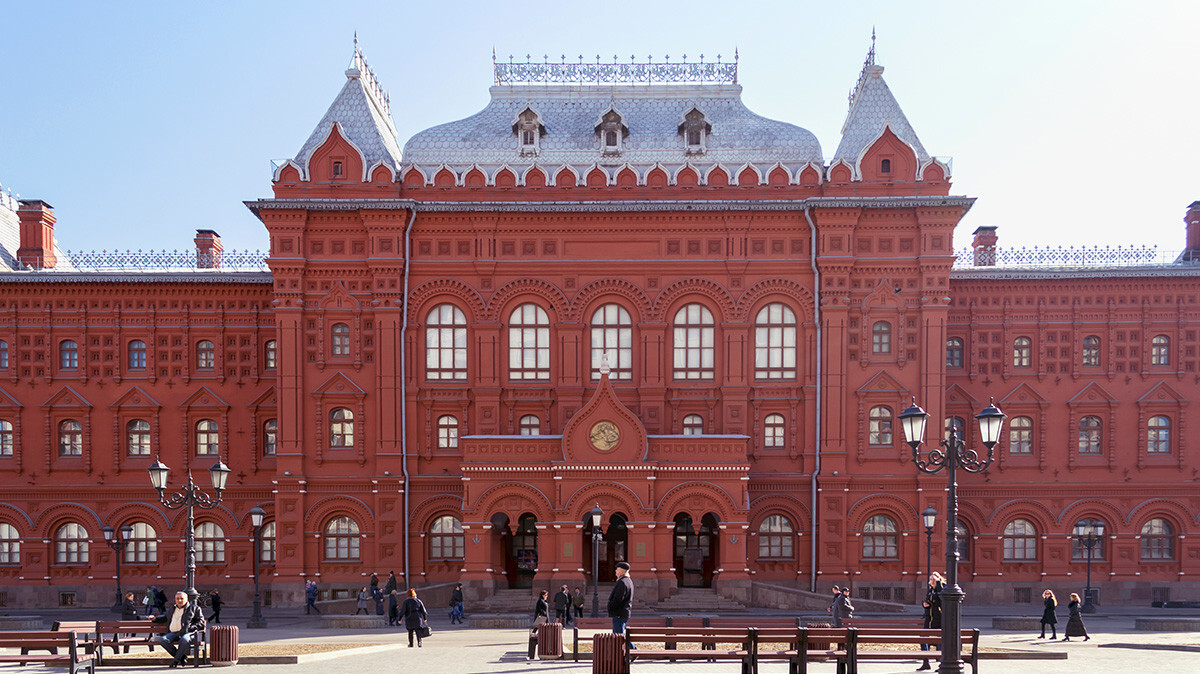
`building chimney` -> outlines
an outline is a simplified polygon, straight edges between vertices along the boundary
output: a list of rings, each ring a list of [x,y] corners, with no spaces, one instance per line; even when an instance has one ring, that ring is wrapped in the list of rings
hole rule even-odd
[[[1200,253],[1200,201],[1194,201],[1189,207],[1185,216],[1186,230],[1186,245],[1185,254],[1191,259],[1195,259]]]
[[[996,232],[997,226],[980,226],[973,232],[974,236],[972,246],[974,253],[974,266],[979,267],[996,265],[996,247],[998,240]]]
[[[46,202],[39,200],[20,200],[18,214],[20,231],[17,258],[19,262],[33,269],[49,269],[56,266],[57,260],[54,251],[54,225],[56,221],[52,207]]]
[[[199,229],[194,240],[196,248],[196,268],[201,269],[220,269],[223,247],[218,233],[212,230]]]

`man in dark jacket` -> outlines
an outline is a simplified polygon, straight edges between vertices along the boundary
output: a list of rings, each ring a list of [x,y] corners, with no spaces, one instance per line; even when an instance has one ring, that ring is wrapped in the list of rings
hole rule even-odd
[[[630,565],[626,562],[619,562],[616,567],[617,580],[608,599],[607,608],[608,615],[612,618],[613,626],[613,633],[621,634],[625,633],[625,627],[630,617],[633,598],[633,584],[629,575]]]
[[[832,612],[834,621],[834,627],[839,629],[842,625],[842,620],[853,617],[854,606],[850,603],[850,587],[843,587],[840,594],[835,601],[832,608]]]
[[[459,623],[463,623],[464,607],[464,595],[461,583],[457,583],[452,593],[450,603],[451,610],[450,612],[451,624]]]
[[[180,591],[175,594],[174,605],[171,609],[154,618],[154,623],[166,623],[168,631],[153,638],[174,658],[170,668],[176,668],[183,664],[193,645],[203,632],[206,626],[203,610],[197,603],[190,601],[187,593]],[[179,649],[174,645],[178,641]]]
[[[556,615],[556,621],[565,626],[569,620],[571,599],[568,593],[568,586],[564,584],[559,591],[554,597],[554,604]]]

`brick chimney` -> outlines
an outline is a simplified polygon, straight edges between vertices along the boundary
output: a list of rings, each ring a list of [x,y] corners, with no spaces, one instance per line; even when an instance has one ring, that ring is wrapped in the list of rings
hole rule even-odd
[[[979,267],[996,265],[996,247],[998,240],[996,232],[997,226],[980,226],[973,232],[974,236],[972,246],[974,253],[974,266]]]
[[[1200,201],[1195,201],[1189,207],[1186,213],[1185,219],[1186,227],[1186,244],[1185,253],[1190,255],[1193,259],[1200,255]]]
[[[218,233],[212,230],[199,229],[194,240],[196,248],[196,268],[201,269],[220,269],[223,247]]]
[[[18,261],[34,269],[48,269],[56,266],[57,259],[54,253],[54,225],[56,221],[52,206],[42,200],[20,200],[18,209],[19,227],[19,247],[17,253]]]

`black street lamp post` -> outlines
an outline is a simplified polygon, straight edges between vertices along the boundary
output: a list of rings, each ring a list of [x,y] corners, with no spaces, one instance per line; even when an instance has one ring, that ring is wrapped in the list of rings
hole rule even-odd
[[[193,508],[214,509],[220,501],[230,470],[218,457],[218,461],[209,470],[212,485],[216,494],[215,498],[200,491],[193,481],[190,469],[188,471],[187,481],[179,491],[167,497],[164,493],[170,469],[158,459],[148,469],[153,487],[157,490],[161,504],[169,510],[186,508],[186,535],[185,552],[186,592],[192,602],[198,601],[198,593],[195,588],[195,538]]]
[[[123,612],[123,594],[121,584],[121,558],[124,553],[124,549],[129,545],[133,530],[131,525],[126,524],[119,528],[119,536],[113,537],[117,530],[107,524],[102,530],[106,545],[116,552],[116,573],[117,595],[116,601],[110,611],[117,613]]]
[[[937,512],[931,505],[921,513],[927,539],[926,571],[925,575],[927,579],[931,574],[931,540],[936,522]]]
[[[267,624],[261,612],[262,607],[259,583],[259,566],[261,554],[261,534],[265,512],[260,506],[256,506],[248,512],[252,525],[254,538],[254,561],[253,565],[254,581],[254,592],[253,613],[247,625],[250,628],[266,628]]]
[[[600,524],[603,514],[603,512],[597,503],[589,513],[592,525],[592,541],[593,545],[592,568],[593,602],[592,600],[591,617],[594,618],[599,617],[598,606],[598,565],[600,538]]]
[[[958,428],[952,426],[946,440],[940,443],[941,449],[930,449],[924,458],[920,457],[919,448],[923,441],[928,414],[915,404],[915,398],[912,405],[898,416],[913,454],[913,461],[921,472],[933,474],[946,469],[948,481],[946,528],[946,556],[947,580],[941,594],[943,601],[942,640],[942,659],[938,671],[944,674],[959,674],[965,671],[961,655],[961,606],[964,594],[957,581],[958,554],[957,527],[958,514],[956,472],[960,468],[969,473],[984,472],[993,461],[993,448],[997,443],[1005,415],[992,403],[976,416],[982,440],[987,449],[987,459],[981,459],[976,451],[967,448]]]
[[[1093,591],[1091,585],[1091,565],[1093,557],[1093,550],[1100,541],[1101,537],[1096,532],[1097,527],[1093,524],[1089,524],[1084,534],[1076,534],[1077,541],[1087,550],[1086,565],[1086,582],[1083,605],[1080,612],[1089,613],[1093,613],[1096,611],[1093,596]]]

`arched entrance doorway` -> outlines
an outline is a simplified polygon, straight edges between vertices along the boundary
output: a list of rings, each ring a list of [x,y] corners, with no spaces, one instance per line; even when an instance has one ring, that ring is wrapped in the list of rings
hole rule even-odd
[[[493,534],[498,540],[498,545],[509,588],[531,588],[538,563],[536,517],[528,513],[521,515],[515,530],[510,531],[510,522],[508,516],[502,513],[492,516]]]
[[[615,569],[618,562],[627,561],[627,517],[622,513],[613,513],[606,524],[602,524],[598,564],[598,576],[601,583],[615,581]],[[582,531],[585,575],[591,582],[593,540],[591,518],[585,516]]]
[[[703,515],[699,528],[695,527],[691,516],[683,512],[675,517],[673,560],[679,587],[711,587],[715,564],[715,560],[719,558],[719,535],[714,535],[718,530],[718,520],[712,512]]]

